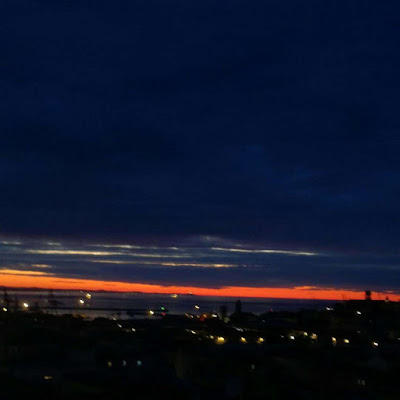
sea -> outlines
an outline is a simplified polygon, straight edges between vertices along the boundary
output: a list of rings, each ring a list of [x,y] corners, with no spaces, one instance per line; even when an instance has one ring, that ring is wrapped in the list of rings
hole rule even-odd
[[[8,290],[7,295],[12,301],[9,306],[13,308],[14,300],[18,302],[20,308],[27,311],[32,310],[35,306],[49,313],[81,315],[86,318],[91,319],[98,317],[126,319],[132,318],[127,312],[129,310],[142,310],[141,314],[135,314],[133,318],[138,318],[148,317],[150,312],[154,311],[154,317],[160,314],[162,310],[169,314],[177,315],[207,313],[219,313],[222,306],[226,307],[227,314],[234,313],[237,298],[225,297],[208,297],[189,294],[178,295],[158,294],[102,292],[65,291],[48,291]],[[321,310],[333,305],[334,301],[321,300],[250,298],[240,298],[243,312],[250,312],[258,315],[270,311],[298,311],[302,309],[315,310]],[[56,309],[47,309],[52,301],[54,305],[54,300],[58,301]]]

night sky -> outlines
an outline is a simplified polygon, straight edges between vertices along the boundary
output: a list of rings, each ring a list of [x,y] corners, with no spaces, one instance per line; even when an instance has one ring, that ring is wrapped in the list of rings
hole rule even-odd
[[[140,0],[123,1],[81,0],[1,0],[0,9],[0,285],[62,287],[78,279],[110,283],[110,290],[118,290],[118,282],[189,288],[259,287],[263,288],[291,288],[398,291],[400,280],[399,246],[400,200],[400,7],[397,2],[294,0]]]

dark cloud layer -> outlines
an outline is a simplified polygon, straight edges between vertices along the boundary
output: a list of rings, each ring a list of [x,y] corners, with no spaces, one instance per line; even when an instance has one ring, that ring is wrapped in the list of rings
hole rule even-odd
[[[294,249],[325,249],[342,253],[398,254],[399,239],[400,145],[398,109],[400,104],[399,7],[393,0],[383,5],[368,1],[302,2],[293,0],[217,1],[92,1],[3,0],[0,5],[0,233],[6,236],[39,236],[66,238],[101,238],[110,241],[126,240],[171,241],[194,235],[215,235],[255,244]],[[315,273],[340,282],[341,266],[332,267],[333,274],[320,273]],[[291,267],[289,275],[300,280],[297,267]],[[252,280],[251,271],[242,274]]]

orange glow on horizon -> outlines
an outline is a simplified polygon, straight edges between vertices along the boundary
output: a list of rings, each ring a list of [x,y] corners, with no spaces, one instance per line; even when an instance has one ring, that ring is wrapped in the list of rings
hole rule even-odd
[[[186,294],[190,292],[196,295],[203,296],[244,297],[273,298],[302,299],[328,300],[357,299],[364,299],[364,291],[359,290],[347,290],[320,288],[313,286],[304,286],[291,288],[285,287],[278,288],[274,287],[263,287],[259,288],[251,287],[236,287],[236,286],[216,288],[210,288],[183,286],[166,286],[149,284],[94,280],[86,279],[63,278],[46,275],[35,276],[17,275],[13,273],[6,273],[4,269],[0,276],[0,286],[15,288],[30,288],[62,290],[74,290],[127,292],[159,293],[166,294],[176,293],[179,294]],[[400,301],[400,294],[378,292],[374,292],[375,296],[389,296],[391,300]]]
[[[20,275],[29,276],[48,276],[53,274],[45,272],[39,271],[25,270],[5,269],[0,269],[0,282],[2,278],[2,275],[9,275],[13,276],[14,275],[18,275],[18,279]]]

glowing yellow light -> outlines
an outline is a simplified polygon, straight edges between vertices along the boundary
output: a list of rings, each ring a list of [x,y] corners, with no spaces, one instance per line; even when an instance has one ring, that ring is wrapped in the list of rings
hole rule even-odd
[[[374,347],[378,347],[379,346],[378,342],[374,341],[372,343]]]
[[[193,306],[196,308],[194,309],[198,309],[197,310],[201,308],[197,305]]]
[[[306,336],[307,338],[308,334],[307,332],[302,333],[305,335],[303,336]]]
[[[337,339],[334,337],[332,337],[332,342],[335,343],[337,342]]]
[[[149,313],[149,315],[154,315],[155,314],[154,311],[150,310]]]
[[[29,308],[29,304],[25,302],[23,304],[24,309],[25,308]]]
[[[344,339],[344,342],[345,344],[349,344],[350,342],[348,339]]]
[[[87,292],[86,297],[87,299],[91,299],[92,295],[88,293]]]
[[[212,335],[209,336],[210,339],[214,339],[214,336]]]
[[[317,334],[313,333],[311,335],[311,339],[316,340],[318,338]]]
[[[136,329],[135,328],[131,328],[132,332],[136,332]]]
[[[112,362],[110,361],[108,361],[107,364],[108,367],[112,367]]]
[[[6,312],[9,310],[5,307],[3,307],[3,311]]]
[[[247,341],[245,337],[241,337],[240,340],[242,343],[247,343]]]
[[[174,299],[178,298],[178,295],[177,294],[173,294],[172,293],[171,298],[175,298]]]
[[[220,343],[224,343],[225,342],[225,338],[220,336],[221,337],[217,337],[217,342]]]
[[[44,378],[44,380],[52,380],[53,378],[53,376],[49,376],[45,375]]]
[[[80,304],[84,304],[84,300],[82,299],[80,299],[79,302]]]
[[[264,342],[264,338],[263,337],[259,337],[257,341],[259,343],[263,343]]]
[[[290,335],[289,338],[291,340],[295,340],[295,337],[292,335]]]

